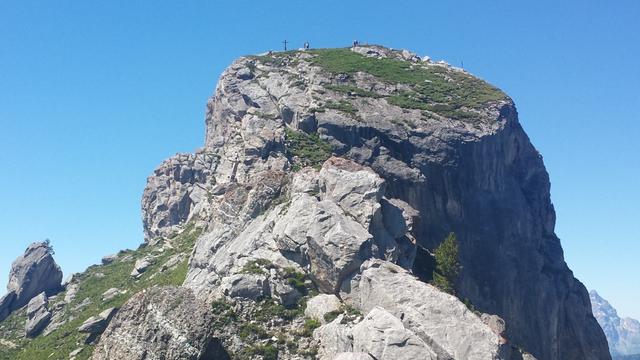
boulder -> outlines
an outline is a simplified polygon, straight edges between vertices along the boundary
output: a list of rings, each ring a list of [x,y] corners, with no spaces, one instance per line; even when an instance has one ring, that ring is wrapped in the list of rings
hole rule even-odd
[[[327,324],[323,325],[314,331],[313,336],[319,343],[319,354],[321,359],[333,359],[338,354],[348,352],[353,352],[353,338],[351,326],[342,323],[344,318],[344,314],[340,314],[337,318]]]
[[[312,298],[307,301],[307,305],[305,309],[305,316],[320,321],[321,323],[325,323],[325,319],[324,317],[327,313],[339,311],[342,305],[341,301],[333,294],[320,294]]]
[[[79,332],[91,334],[93,335],[98,334],[102,334],[117,311],[117,308],[110,308],[105,310],[99,314],[91,317],[84,321],[78,329]]]
[[[290,307],[295,305],[302,298],[302,294],[295,288],[289,284],[283,279],[274,276],[269,280],[270,288],[270,296],[286,307]]]
[[[63,274],[60,268],[56,263],[52,256],[52,250],[48,242],[32,243],[26,250],[24,254],[16,259],[13,263],[9,278],[9,282],[7,286],[9,293],[15,293],[15,298],[11,303],[11,311],[19,308],[27,304],[32,298],[41,293],[44,292],[49,296],[54,294],[61,290],[61,286]]]
[[[273,230],[276,236],[276,242],[283,251],[306,253],[311,268],[310,273],[314,281],[323,292],[335,292],[347,275],[357,269],[365,256],[367,246],[371,244],[372,236],[363,226],[350,217],[334,202],[330,200],[321,200],[306,194],[298,194],[292,201],[286,212],[276,223]]]
[[[185,288],[167,287],[152,288],[134,295],[121,309],[112,320],[95,348],[92,359],[97,360],[124,359],[130,360],[159,359],[171,360],[178,359],[190,359],[194,360],[215,358],[213,352],[219,351],[215,341],[210,337],[213,329],[214,319],[209,305],[197,299],[191,290]]]
[[[49,324],[52,315],[48,308],[48,299],[45,293],[43,292],[31,299],[27,307],[27,313],[26,311],[27,319],[25,325],[25,332],[26,336],[32,338],[40,334],[45,327]]]
[[[105,256],[101,259],[101,263],[104,265],[107,265],[112,263],[116,260],[118,259],[119,255],[117,254],[112,254],[110,255]]]
[[[117,288],[111,288],[107,290],[102,294],[102,300],[103,302],[107,302],[113,299],[124,292]]]
[[[241,298],[256,300],[266,297],[269,293],[269,283],[267,278],[265,275],[257,274],[238,274],[225,278],[222,283],[221,287],[223,294],[232,298],[240,297]]]
[[[404,269],[394,264],[381,260],[369,260],[362,265],[360,274],[354,277],[351,283],[351,292],[345,295],[363,311],[368,312],[380,306],[402,321],[405,328],[416,334],[436,353],[438,357],[475,360],[504,359],[511,348],[504,345],[504,340],[454,296],[447,294],[432,286],[420,281]]]
[[[148,257],[147,257],[140,259],[135,262],[134,267],[130,275],[133,277],[137,278],[141,277],[144,272],[152,265],[153,261],[154,260]]]
[[[405,328],[401,320],[380,307],[374,307],[365,317],[362,321],[354,326],[352,330],[353,338],[353,347],[354,351],[370,354],[374,359],[383,360],[402,360],[421,359],[438,360],[437,356],[423,340],[411,331]]]

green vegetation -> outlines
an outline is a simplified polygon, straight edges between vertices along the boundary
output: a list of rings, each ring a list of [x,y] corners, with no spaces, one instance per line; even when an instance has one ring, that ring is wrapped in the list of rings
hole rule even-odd
[[[317,133],[308,134],[303,132],[285,128],[285,143],[287,154],[294,159],[294,166],[299,169],[300,167],[311,166],[318,168],[331,156],[332,149],[330,144],[319,138]]]
[[[332,109],[344,112],[352,117],[357,117],[357,110],[349,101],[345,100],[341,100],[337,102],[333,101],[328,101],[324,106],[325,108]]]
[[[23,338],[25,316],[20,312],[14,313],[1,324],[0,335],[4,339],[16,343],[19,347],[13,350],[0,346],[0,359],[24,360],[67,359],[69,353],[82,346],[87,335],[79,333],[77,329],[85,320],[110,307],[120,307],[133,295],[143,289],[154,286],[181,285],[186,277],[188,262],[188,256],[202,230],[189,223],[183,232],[169,240],[173,247],[160,252],[158,246],[147,246],[134,250],[128,250],[120,253],[117,260],[107,265],[95,265],[90,267],[83,273],[77,276],[78,289],[75,299],[61,310],[63,317],[70,320],[47,336],[42,335],[31,340]],[[147,256],[154,256],[154,262],[139,280],[130,275],[136,261]],[[171,257],[178,254],[185,254],[184,259],[174,268],[161,271],[162,266]],[[127,291],[106,302],[102,302],[102,294],[111,287]],[[75,358],[79,360],[88,359],[92,354],[93,346],[84,344],[84,350]],[[50,304],[50,308],[65,297],[64,291]],[[88,298],[90,303],[83,307],[79,305]]]
[[[249,262],[244,266],[241,272],[249,274],[265,274],[268,269],[274,268],[274,264],[270,261],[266,259],[257,259]]]
[[[433,285],[448,293],[453,294],[455,293],[455,286],[458,276],[460,268],[458,257],[458,245],[456,237],[454,233],[450,233],[447,237],[436,249],[434,253],[436,264],[436,269],[433,274]]]
[[[336,319],[339,315],[344,314],[344,316],[341,323],[346,323],[353,320],[363,314],[356,308],[350,305],[343,305],[340,309],[326,313],[324,316],[324,320],[328,323]]]
[[[368,91],[360,88],[354,85],[330,85],[325,87],[330,90],[355,96],[364,97],[369,97],[378,98],[382,96],[374,92]]]
[[[239,337],[243,340],[247,340],[250,336],[254,336],[260,339],[265,339],[271,336],[263,327],[257,324],[253,323],[244,323],[240,325],[240,329],[238,333]]]
[[[264,345],[256,345],[252,346],[249,352],[252,355],[261,355],[263,360],[277,360],[279,351],[274,345],[270,344]]]
[[[306,285],[305,282],[307,278],[305,274],[300,272],[295,271],[295,269],[291,268],[284,268],[284,276],[287,280],[290,285],[304,295],[307,295],[309,290]]]
[[[321,324],[318,320],[314,319],[308,319],[310,318],[306,319],[302,329],[300,331],[300,335],[305,337],[309,337],[313,335],[313,331],[319,327],[321,326]]]
[[[491,102],[505,99],[506,95],[500,90],[484,81],[463,72],[451,70],[440,66],[415,64],[397,59],[385,58],[380,59],[369,57],[353,52],[346,48],[340,49],[324,49],[310,51],[316,55],[310,62],[333,74],[353,74],[359,71],[369,73],[384,82],[391,84],[405,84],[411,87],[411,91],[404,91],[387,98],[388,103],[405,108],[427,110],[446,117],[467,121],[472,121],[477,115],[466,109],[480,109]]]

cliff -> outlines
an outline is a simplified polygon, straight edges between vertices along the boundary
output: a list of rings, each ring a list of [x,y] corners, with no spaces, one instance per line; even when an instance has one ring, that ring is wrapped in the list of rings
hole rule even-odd
[[[205,145],[194,154],[179,154],[163,162],[147,181],[142,202],[145,243],[140,249],[119,254],[73,279],[52,303],[54,329],[43,330],[59,342],[54,353],[79,359],[129,358],[374,359],[610,359],[605,336],[592,314],[588,294],[564,262],[562,248],[554,231],[555,221],[548,176],[541,158],[520,126],[513,101],[500,90],[463,70],[421,59],[410,52],[375,46],[361,46],[348,49],[323,49],[241,57],[225,70],[207,107]],[[433,252],[449,233],[457,234],[461,270],[452,296],[429,284],[434,270]],[[47,338],[41,336],[23,345],[12,331],[4,331],[17,343],[19,356],[45,353]],[[19,311],[4,321],[10,323],[24,314]],[[75,329],[91,332],[81,336]]]
[[[228,263],[220,270],[210,256],[224,243],[230,241],[267,205],[251,203],[251,192],[236,189],[264,185],[276,191],[270,197],[276,197],[284,175],[306,165],[319,164],[318,149],[293,148],[288,140],[296,130],[327,142],[335,156],[349,159],[370,169],[385,180],[380,196],[404,202],[418,214],[407,236],[417,244],[415,259],[402,264],[427,280],[430,275],[424,260],[449,232],[455,232],[459,238],[462,273],[457,286],[460,298],[469,299],[479,311],[500,315],[507,323],[507,338],[541,359],[608,359],[605,337],[591,313],[589,295],[564,262],[561,244],[554,232],[555,215],[549,192],[550,183],[540,154],[534,148],[518,121],[517,112],[512,100],[498,89],[461,70],[442,63],[423,62],[413,54],[374,46],[286,53],[240,58],[224,72],[207,107],[205,147],[196,157],[211,156],[204,168],[216,175],[205,176],[201,166],[192,166],[193,158],[176,157],[161,181],[174,189],[189,187],[193,189],[168,202],[143,203],[149,239],[196,215],[207,224],[209,234],[197,241],[186,284],[195,288],[215,286],[228,271]],[[394,261],[401,256],[389,255],[378,246],[378,256]],[[159,198],[158,191],[150,186],[144,196]],[[275,177],[275,183],[265,183],[263,177]],[[158,211],[161,204],[169,210]]]

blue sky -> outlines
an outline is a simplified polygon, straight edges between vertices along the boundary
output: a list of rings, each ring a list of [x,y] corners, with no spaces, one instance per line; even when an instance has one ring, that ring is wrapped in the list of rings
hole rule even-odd
[[[68,1],[45,2],[0,0],[0,245],[0,277],[8,273],[11,261],[32,241],[50,238],[65,273],[80,271],[110,252],[137,246],[142,240],[140,199],[146,178],[162,160],[177,152],[189,152],[202,145],[204,134],[204,107],[221,71],[237,56],[279,49],[284,38],[299,46],[307,40],[315,47],[347,46],[354,39],[407,49],[455,64],[464,61],[465,68],[504,89],[516,101],[523,126],[544,157],[552,182],[552,198],[558,214],[557,228],[570,268],[590,288],[595,288],[625,315],[640,318],[640,188],[640,164],[637,140],[640,133],[640,1],[546,1],[526,2],[502,1],[218,1]]]

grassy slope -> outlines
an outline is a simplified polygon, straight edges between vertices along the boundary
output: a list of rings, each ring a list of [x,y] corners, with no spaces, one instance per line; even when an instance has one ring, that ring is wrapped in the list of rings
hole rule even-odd
[[[504,100],[507,96],[502,91],[486,82],[467,73],[442,66],[421,64],[414,63],[397,59],[385,58],[380,59],[369,57],[353,52],[346,47],[336,49],[321,49],[308,51],[316,56],[309,60],[312,64],[319,66],[329,73],[336,74],[353,74],[357,72],[365,72],[375,76],[378,80],[390,84],[405,84],[410,86],[411,91],[398,91],[394,94],[385,98],[389,103],[404,108],[426,110],[445,117],[466,121],[474,121],[478,116],[472,110],[481,110],[492,102]],[[350,85],[330,85],[327,89],[339,92],[349,93],[356,96],[365,97],[382,97],[382,95]],[[296,52],[276,53],[272,57],[266,56],[258,57],[254,59],[273,65]]]
[[[0,346],[0,359],[34,360],[45,359],[68,359],[69,353],[80,347],[85,348],[76,359],[80,360],[89,358],[92,352],[92,346],[83,345],[87,335],[79,333],[76,329],[87,319],[110,307],[120,307],[133,295],[143,289],[154,286],[171,285],[181,285],[186,276],[188,257],[200,231],[189,224],[183,232],[170,240],[173,248],[160,252],[161,246],[157,245],[122,252],[116,261],[107,265],[93,265],[78,276],[79,288],[75,299],[63,309],[64,317],[71,320],[47,336],[40,336],[32,340],[23,340],[25,316],[23,311],[18,311],[5,320],[0,328],[0,337],[20,345],[16,350]],[[137,280],[130,276],[136,260],[152,254],[158,256],[151,267]],[[181,253],[186,254],[182,262],[172,269],[160,273],[161,266],[172,256]],[[128,291],[107,302],[103,302],[101,298],[103,293],[110,288],[116,288]],[[87,298],[91,300],[91,304],[79,310],[72,309]],[[63,293],[50,303],[50,308],[63,299],[65,294]]]

